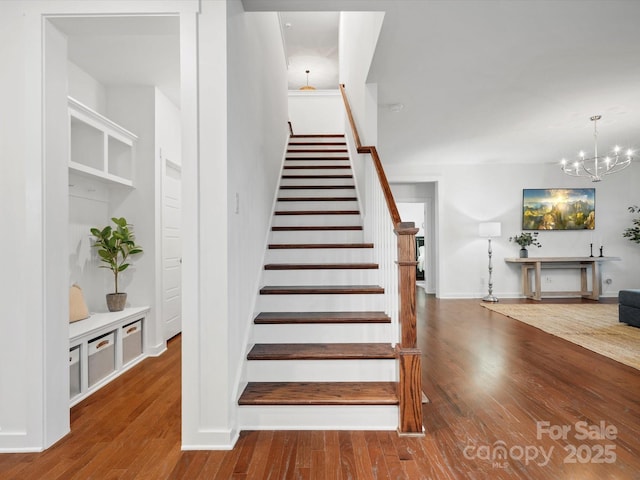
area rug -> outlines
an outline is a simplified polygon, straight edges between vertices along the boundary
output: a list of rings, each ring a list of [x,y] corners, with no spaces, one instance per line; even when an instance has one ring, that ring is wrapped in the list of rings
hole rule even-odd
[[[618,306],[613,304],[493,304],[481,303],[483,307],[535,327],[619,362],[640,370],[640,328],[630,326],[618,322]]]

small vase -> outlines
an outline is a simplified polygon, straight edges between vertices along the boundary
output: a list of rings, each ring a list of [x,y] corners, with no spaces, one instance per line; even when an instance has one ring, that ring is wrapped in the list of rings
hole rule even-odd
[[[523,246],[520,250],[519,255],[520,258],[528,258],[528,250],[524,247]]]
[[[116,312],[121,311],[124,309],[127,297],[127,293],[110,293],[106,295],[106,299],[108,310],[111,312]]]

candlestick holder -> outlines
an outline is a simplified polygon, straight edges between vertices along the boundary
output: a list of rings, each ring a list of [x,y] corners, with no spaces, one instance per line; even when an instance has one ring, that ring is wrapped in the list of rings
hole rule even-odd
[[[603,253],[603,246],[601,246],[600,249],[600,253],[599,257],[603,257],[604,256]]]
[[[590,243],[590,253],[589,257],[594,257],[593,252],[593,243]]]

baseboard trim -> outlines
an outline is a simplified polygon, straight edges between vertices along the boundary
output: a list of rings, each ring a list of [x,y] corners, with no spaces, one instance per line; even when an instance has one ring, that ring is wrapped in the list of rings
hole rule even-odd
[[[182,451],[224,450],[232,450],[234,447],[239,437],[239,430],[232,429],[230,430],[199,430],[190,441],[185,442],[183,437],[183,442],[181,446]]]

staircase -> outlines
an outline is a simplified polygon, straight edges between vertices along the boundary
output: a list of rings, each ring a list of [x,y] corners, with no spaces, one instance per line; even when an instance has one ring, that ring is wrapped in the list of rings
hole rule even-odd
[[[291,135],[274,215],[258,303],[260,313],[255,317],[246,365],[246,386],[239,399],[240,423],[243,429],[370,429],[396,429],[398,424],[397,368],[390,317],[383,311],[384,286],[379,285],[378,265],[374,261],[374,244],[364,242],[360,210],[344,135]]]

